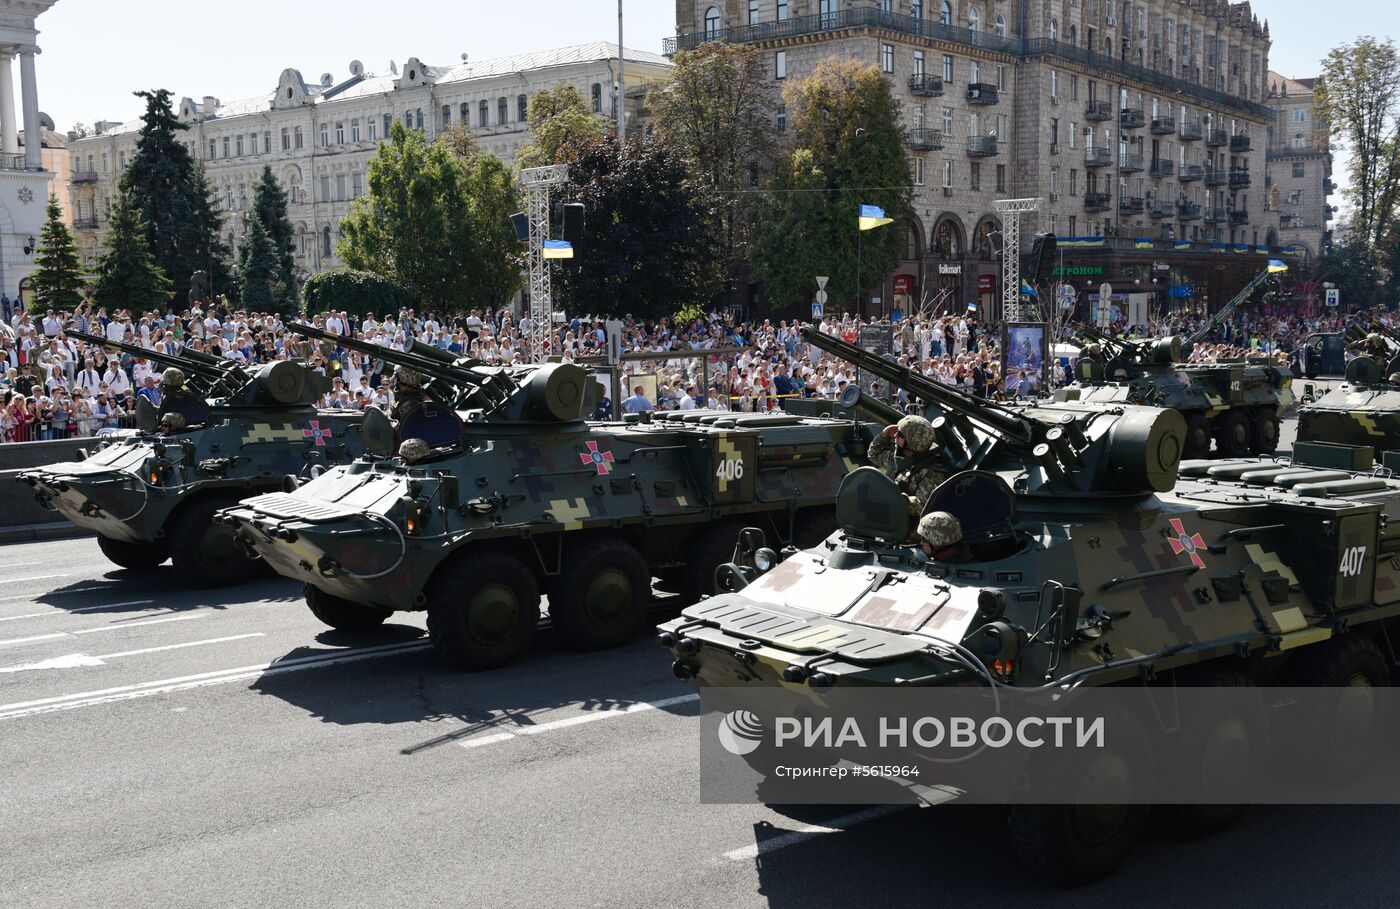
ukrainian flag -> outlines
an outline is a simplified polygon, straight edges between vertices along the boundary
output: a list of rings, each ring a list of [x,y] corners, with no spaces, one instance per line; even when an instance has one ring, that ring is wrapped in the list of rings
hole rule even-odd
[[[1287,264],[1278,259],[1269,259],[1267,267],[1267,271],[1270,273],[1280,273],[1288,270]]]
[[[1247,244],[1236,244],[1233,251],[1237,254],[1249,253],[1251,247]]]
[[[1225,252],[1227,247],[1225,243],[1221,242],[1212,242],[1210,245],[1210,249],[1212,253],[1221,253]]]
[[[873,229],[893,222],[892,218],[886,217],[884,210],[878,206],[866,205],[861,205],[859,211],[859,229],[863,231]]]
[[[970,301],[967,306],[967,312],[975,314],[978,310],[978,304],[974,301]]]
[[[1174,242],[1174,249],[1179,251],[1182,250],[1189,250],[1191,247],[1191,240],[1178,240]]]
[[[1038,296],[1037,291],[1026,282],[1022,280],[1021,285],[1021,294],[1029,296]]]
[[[548,259],[572,259],[574,255],[571,243],[567,241],[557,240],[545,240],[543,244],[543,258]]]
[[[1268,247],[1256,245],[1254,248],[1255,253],[1262,254],[1268,254]]]
[[[1105,237],[1069,237],[1058,240],[1058,246],[1062,248],[1092,248],[1105,246]]]
[[[1145,249],[1153,249],[1153,243],[1151,239],[1143,238],[1137,238],[1135,241],[1135,248],[1140,250]]]

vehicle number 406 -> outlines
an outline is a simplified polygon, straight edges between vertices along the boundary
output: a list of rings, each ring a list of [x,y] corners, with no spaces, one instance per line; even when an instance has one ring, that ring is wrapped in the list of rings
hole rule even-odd
[[[744,474],[744,464],[742,459],[728,459],[720,462],[716,471],[716,478],[722,481],[729,481],[741,479]]]
[[[1344,576],[1353,577],[1361,575],[1367,550],[1366,546],[1348,547],[1343,553],[1339,567],[1339,573]]]

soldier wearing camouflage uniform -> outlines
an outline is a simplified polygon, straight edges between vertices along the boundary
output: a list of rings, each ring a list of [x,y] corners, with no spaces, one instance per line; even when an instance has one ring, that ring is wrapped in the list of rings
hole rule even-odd
[[[390,415],[395,422],[401,422],[406,415],[429,398],[422,386],[422,376],[418,371],[399,364],[394,370],[394,401]]]
[[[924,554],[938,561],[954,563],[972,561],[972,554],[970,548],[963,540],[963,532],[961,524],[957,517],[945,511],[935,511],[925,515],[920,519],[917,530],[919,538],[919,545]]]
[[[869,461],[896,482],[908,501],[911,514],[916,519],[920,517],[933,492],[948,477],[940,453],[934,444],[935,436],[932,425],[923,416],[911,415],[903,418],[896,424],[888,427],[871,442],[868,451]]]

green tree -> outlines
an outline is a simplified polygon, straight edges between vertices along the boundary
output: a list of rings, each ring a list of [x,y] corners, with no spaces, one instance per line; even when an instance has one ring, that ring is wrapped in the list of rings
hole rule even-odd
[[[778,162],[771,185],[772,199],[755,215],[752,258],[755,272],[776,306],[783,307],[810,298],[815,291],[813,275],[829,275],[828,294],[837,301],[857,299],[892,272],[902,255],[906,234],[898,225],[867,232],[858,231],[859,205],[876,205],[897,220],[907,215],[912,197],[912,181],[905,156],[905,136],[896,99],[876,67],[851,59],[829,58],[819,63],[810,77],[787,84],[783,98],[791,113],[797,148]]]
[[[500,247],[499,240],[509,228],[508,214],[519,207],[513,186],[501,183],[504,166],[491,166],[485,153],[463,160],[446,143],[427,144],[421,134],[397,124],[368,167],[368,194],[355,202],[341,226],[340,255],[350,268],[373,272],[409,289],[426,305],[438,309],[500,305],[519,285],[520,254]]]
[[[770,172],[774,151],[772,124],[774,102],[767,75],[767,53],[754,45],[706,42],[696,50],[677,53],[673,59],[675,66],[669,80],[649,93],[648,102],[655,115],[658,128],[674,142],[687,159],[696,184],[714,197],[714,206],[719,222],[715,230],[723,245],[726,271],[733,276],[748,258],[748,229],[758,197],[750,191],[756,175]]]
[[[250,311],[267,312],[275,310],[281,295],[280,266],[277,253],[272,241],[259,219],[255,216],[248,218],[248,225],[243,237],[240,252],[240,305]]]
[[[560,152],[567,147],[604,134],[607,126],[590,108],[578,90],[574,86],[561,84],[556,87],[538,92],[531,96],[528,103],[527,119],[531,136],[516,150],[515,167],[522,169],[561,163]]]
[[[208,272],[216,288],[226,284],[229,251],[219,239],[223,221],[203,171],[178,135],[189,127],[179,122],[171,108],[171,92],[165,89],[135,93],[147,103],[134,155],[120,183],[146,221],[147,241],[157,264],[180,293],[188,289],[192,273],[202,270]]]
[[[1350,186],[1345,196],[1354,207],[1353,229],[1357,238],[1374,247],[1382,246],[1395,226],[1400,197],[1400,55],[1392,41],[1379,42],[1374,37],[1364,36],[1333,49],[1325,58],[1316,94],[1318,113],[1350,154]]]
[[[259,182],[255,187],[252,211],[253,218],[259,223],[277,259],[276,285],[277,289],[276,303],[285,311],[293,311],[297,304],[297,288],[295,276],[295,235],[287,213],[288,199],[287,194],[269,166],[265,166]]]
[[[109,227],[105,240],[107,252],[99,258],[94,298],[96,305],[112,310],[136,307],[162,309],[169,304],[174,295],[173,284],[156,264],[147,240],[147,228],[140,210],[126,193],[119,193],[108,214]]]
[[[1337,244],[1321,258],[1318,270],[1318,282],[1330,282],[1339,289],[1342,306],[1346,309],[1368,308],[1394,302],[1385,298],[1384,274],[1380,255],[1375,247],[1358,236],[1345,243]]]
[[[36,268],[31,277],[36,305],[63,310],[71,310],[83,301],[82,290],[84,283],[80,261],[73,238],[62,218],[62,211],[56,196],[51,195],[48,202],[45,222],[41,230],[39,245],[35,257]]]
[[[306,313],[312,315],[329,310],[344,311],[358,317],[373,315],[380,316],[397,313],[401,308],[417,307],[418,301],[408,290],[384,277],[370,272],[347,269],[335,269],[320,272],[311,276],[305,284],[303,297]]]
[[[712,228],[715,220],[707,198],[691,182],[684,156],[663,137],[629,140],[623,147],[609,134],[569,146],[563,151],[570,161],[569,181],[572,198],[586,207],[587,237],[575,248],[575,259],[555,270],[555,284],[561,300],[571,311],[650,318],[671,315],[684,307],[708,304],[714,294],[719,252]]]

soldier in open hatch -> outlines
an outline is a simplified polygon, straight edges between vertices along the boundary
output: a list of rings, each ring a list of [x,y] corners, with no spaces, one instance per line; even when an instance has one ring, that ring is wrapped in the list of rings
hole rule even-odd
[[[868,451],[869,460],[895,482],[908,500],[911,514],[916,519],[920,517],[933,492],[947,477],[945,464],[935,444],[935,434],[932,424],[922,416],[912,415],[903,418],[896,424],[889,426],[871,442]]]
[[[918,523],[919,546],[926,555],[938,561],[955,563],[971,561],[972,555],[970,547],[964,542],[962,526],[957,517],[945,511],[934,511],[923,516]]]
[[[402,420],[406,414],[429,398],[422,388],[422,375],[416,370],[403,365],[396,365],[393,376],[395,399],[393,405],[391,416],[397,422]]]

